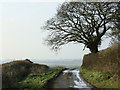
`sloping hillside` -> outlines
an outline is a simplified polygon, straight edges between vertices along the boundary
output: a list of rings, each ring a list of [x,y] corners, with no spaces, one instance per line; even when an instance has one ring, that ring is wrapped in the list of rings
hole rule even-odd
[[[120,52],[119,54],[120,50],[120,44],[115,44],[117,45],[113,45],[113,46],[108,48],[104,50],[102,50],[95,54],[91,53],[84,56],[83,61],[83,63],[81,67],[81,72],[83,76],[86,80],[92,84],[97,87],[103,87],[101,88],[105,87],[108,88],[108,87],[112,88],[113,87],[117,87],[119,83],[118,83],[120,80],[120,76],[119,78],[120,72]],[[109,85],[106,85],[107,84]]]
[[[83,61],[82,67],[87,69],[90,70],[96,70],[101,72],[105,72],[116,73],[120,72],[120,69],[118,65],[118,62],[120,62],[120,52],[119,54],[120,50],[120,45],[116,45],[118,44],[114,45],[111,47],[104,50],[102,50],[95,54],[91,53],[84,56]]]
[[[49,67],[45,65],[35,64],[32,62],[28,60],[23,60],[25,61],[21,60],[18,60],[20,61],[15,61],[8,63],[3,64],[2,67],[2,88],[11,88],[14,84],[15,83],[22,80],[28,76],[29,74],[33,74],[42,73],[46,71]]]

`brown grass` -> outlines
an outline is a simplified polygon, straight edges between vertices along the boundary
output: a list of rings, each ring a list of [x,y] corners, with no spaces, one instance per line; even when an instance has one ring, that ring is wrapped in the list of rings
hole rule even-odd
[[[114,73],[118,74],[120,71],[119,65],[120,59],[120,52],[119,54],[120,50],[120,44],[116,44],[118,45],[113,45],[113,46],[104,50],[102,50],[95,54],[91,53],[84,56],[83,61],[83,63],[82,67],[89,70],[96,71],[105,72]]]
[[[5,88],[9,88],[13,86],[14,84],[15,83],[22,80],[28,76],[29,74],[40,73],[44,72],[47,68],[48,70],[48,66],[44,65],[35,64],[31,62],[24,60],[25,61],[21,60],[19,61],[15,61],[8,63],[3,64],[2,67],[2,87]]]

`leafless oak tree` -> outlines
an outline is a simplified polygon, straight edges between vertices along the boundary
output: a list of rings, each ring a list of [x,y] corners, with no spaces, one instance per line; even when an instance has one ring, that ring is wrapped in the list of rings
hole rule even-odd
[[[60,48],[60,46],[64,45],[70,42],[74,42],[81,43],[85,45],[85,47],[89,48],[92,53],[94,53],[98,52],[98,46],[101,45],[102,38],[106,33],[106,32],[110,31],[115,27],[114,22],[115,24],[115,20],[116,12],[118,7],[118,3],[108,2],[65,2],[58,8],[57,13],[54,17],[47,21],[44,27],[44,29],[50,31],[50,33],[47,39],[47,43],[54,49],[56,49]]]
[[[111,33],[109,35],[111,39],[111,42],[109,43],[114,44],[120,44],[120,2],[119,2],[117,11],[116,15],[115,19],[116,18],[115,26],[117,26],[113,28],[115,29],[112,29]]]

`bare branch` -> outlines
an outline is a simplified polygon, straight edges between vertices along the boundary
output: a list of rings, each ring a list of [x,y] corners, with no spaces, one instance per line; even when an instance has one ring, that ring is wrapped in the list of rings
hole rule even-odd
[[[89,48],[91,52],[96,53],[98,50],[98,45],[102,44],[101,43],[102,38],[106,33],[108,31],[115,27],[114,22],[115,24],[115,17],[118,6],[118,3],[108,2],[65,2],[58,8],[57,13],[52,19],[48,20],[44,29],[47,29],[51,33],[48,38],[47,40],[49,45],[53,47],[51,48],[57,49],[61,46],[70,42],[74,42],[81,43],[85,44],[85,47]]]

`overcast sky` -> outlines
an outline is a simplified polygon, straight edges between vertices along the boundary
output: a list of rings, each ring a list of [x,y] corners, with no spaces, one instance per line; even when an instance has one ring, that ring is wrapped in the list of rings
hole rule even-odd
[[[41,30],[41,27],[44,25],[45,21],[51,18],[55,15],[57,7],[63,2],[63,0],[60,2],[47,2],[49,1],[43,2],[31,2],[25,1],[27,2],[1,2],[0,5],[0,60],[11,59],[27,59],[25,58],[34,59],[57,59],[80,59],[84,56],[82,55],[89,53],[89,50],[87,49],[83,50],[84,45],[80,44],[70,44],[63,46],[61,50],[56,54],[56,53],[50,50],[50,47],[46,46],[44,43],[44,39],[46,38],[47,34],[45,31]],[[107,38],[102,44],[102,45],[100,49],[103,49],[108,47],[109,41]]]

